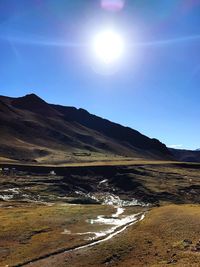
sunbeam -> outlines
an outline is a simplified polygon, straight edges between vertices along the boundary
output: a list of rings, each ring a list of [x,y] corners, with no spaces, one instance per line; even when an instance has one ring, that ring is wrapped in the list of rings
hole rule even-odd
[[[64,47],[75,48],[91,46],[89,42],[79,42],[67,41],[59,39],[48,39],[43,37],[37,36],[28,36],[24,37],[16,36],[9,36],[1,35],[0,38],[2,40],[20,44],[29,45],[45,46],[60,47]],[[135,46],[162,46],[178,44],[196,41],[200,40],[200,35],[190,35],[188,36],[182,36],[177,38],[167,39],[156,40],[137,42],[129,43],[126,45],[130,47]]]

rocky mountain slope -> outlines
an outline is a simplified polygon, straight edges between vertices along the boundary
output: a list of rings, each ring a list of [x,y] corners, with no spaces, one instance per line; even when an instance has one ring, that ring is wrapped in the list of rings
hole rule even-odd
[[[193,150],[177,149],[169,149],[176,159],[180,161],[187,162],[200,162],[200,150]]]
[[[72,107],[66,107],[57,105],[49,104],[34,94],[30,94],[19,98],[15,98],[0,96],[0,157],[22,161],[48,163],[82,162],[127,157],[138,159],[172,159],[171,153],[164,144],[155,139],[151,139],[135,130],[128,128],[91,114],[85,110]]]

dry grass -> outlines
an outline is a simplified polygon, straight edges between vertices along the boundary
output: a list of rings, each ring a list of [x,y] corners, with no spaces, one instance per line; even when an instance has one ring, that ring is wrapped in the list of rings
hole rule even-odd
[[[58,161],[53,164],[51,160],[51,163],[48,163],[48,161],[42,161],[37,163],[33,163],[29,162],[28,163],[11,160],[6,158],[0,157],[0,164],[10,164],[14,163],[17,165],[43,166],[56,167],[79,167],[100,166],[130,166],[135,165],[133,166],[144,165],[159,165],[178,164],[182,164],[181,162],[171,161],[151,160],[147,160],[135,158],[111,157],[106,158],[104,157],[94,157],[86,159],[87,158],[81,159],[76,159],[74,158],[72,162],[70,162]],[[196,163],[192,163],[199,166],[200,164]]]
[[[200,252],[191,251],[200,238],[200,205],[169,205],[169,203],[200,203],[200,176],[199,165],[156,161],[152,162],[137,162],[121,167],[86,168],[87,172],[82,175],[82,168],[63,168],[64,173],[68,170],[79,171],[75,177],[85,183],[95,186],[101,179],[108,178],[112,180],[114,186],[115,179],[122,177],[127,183],[131,181],[140,183],[139,190],[143,196],[146,192],[151,197],[156,197],[163,206],[154,208],[147,214],[145,220],[129,228],[124,232],[112,239],[94,247],[77,251],[50,257],[45,260],[39,261],[29,266],[39,267],[43,266],[48,267],[86,267],[90,266],[97,267],[109,266],[132,267],[148,266],[153,267],[176,266],[180,267],[191,266],[195,267],[200,266]],[[93,218],[100,214],[108,215],[113,212],[113,208],[99,205],[82,205],[74,206],[58,203],[52,206],[45,206],[32,203],[25,204],[14,201],[7,203],[1,201],[0,218],[1,223],[0,236],[0,266],[12,265],[39,257],[63,248],[69,248],[86,243],[85,236],[62,235],[64,228],[73,232],[85,232],[91,230],[85,220]],[[48,197],[52,194],[59,194],[60,181],[66,185],[74,180],[68,180],[68,174],[66,180],[62,180],[62,176],[53,177],[37,175],[17,177],[1,176],[1,191],[9,186],[22,188],[28,185],[30,191],[36,195],[44,192]],[[185,246],[184,239],[192,240],[192,244]],[[109,169],[112,169],[111,177],[106,176]],[[96,173],[97,168],[103,172]],[[129,194],[121,190],[124,195]]]
[[[158,208],[155,208],[149,212],[144,220],[136,225],[129,227],[126,231],[112,239],[95,247],[76,252],[65,254],[61,254],[45,260],[29,265],[36,267],[43,266],[48,267],[52,266],[57,267],[66,267],[70,266],[77,267],[86,267],[90,266],[97,267],[109,266],[132,267],[146,266],[151,267],[165,267],[169,266],[186,267],[200,267],[200,252],[193,252],[192,247],[198,242],[200,235],[200,207],[197,205],[171,205]],[[185,239],[191,240],[192,244],[187,246],[184,242]]]
[[[95,218],[100,214],[111,214],[114,210],[113,208],[108,206],[104,207],[100,205],[58,205],[48,206],[32,204],[9,203],[12,207],[7,204],[0,208],[0,219],[1,223],[0,236],[0,266],[4,266],[7,264],[10,266],[56,251],[63,248],[68,248],[87,243],[85,239],[86,236],[66,234],[62,234],[65,229],[70,231],[73,233],[91,231],[90,226],[86,221],[91,218]]]
[[[0,157],[0,163],[14,163],[19,161],[11,159],[4,157]]]

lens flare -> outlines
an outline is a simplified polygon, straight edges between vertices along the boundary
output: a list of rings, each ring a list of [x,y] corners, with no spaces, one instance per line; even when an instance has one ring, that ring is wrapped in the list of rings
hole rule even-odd
[[[101,7],[106,10],[110,11],[114,11],[114,12],[122,10],[124,6],[125,2],[125,0],[101,0]]]

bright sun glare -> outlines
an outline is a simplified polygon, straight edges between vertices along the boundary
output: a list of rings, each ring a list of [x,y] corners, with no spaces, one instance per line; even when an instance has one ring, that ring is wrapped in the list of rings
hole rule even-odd
[[[112,30],[107,30],[102,32],[101,32],[95,36],[93,43],[93,47],[95,54],[98,58],[100,60],[104,63],[109,64],[113,63],[121,57],[123,57],[122,56],[124,52],[124,41],[122,37],[116,32]]]

